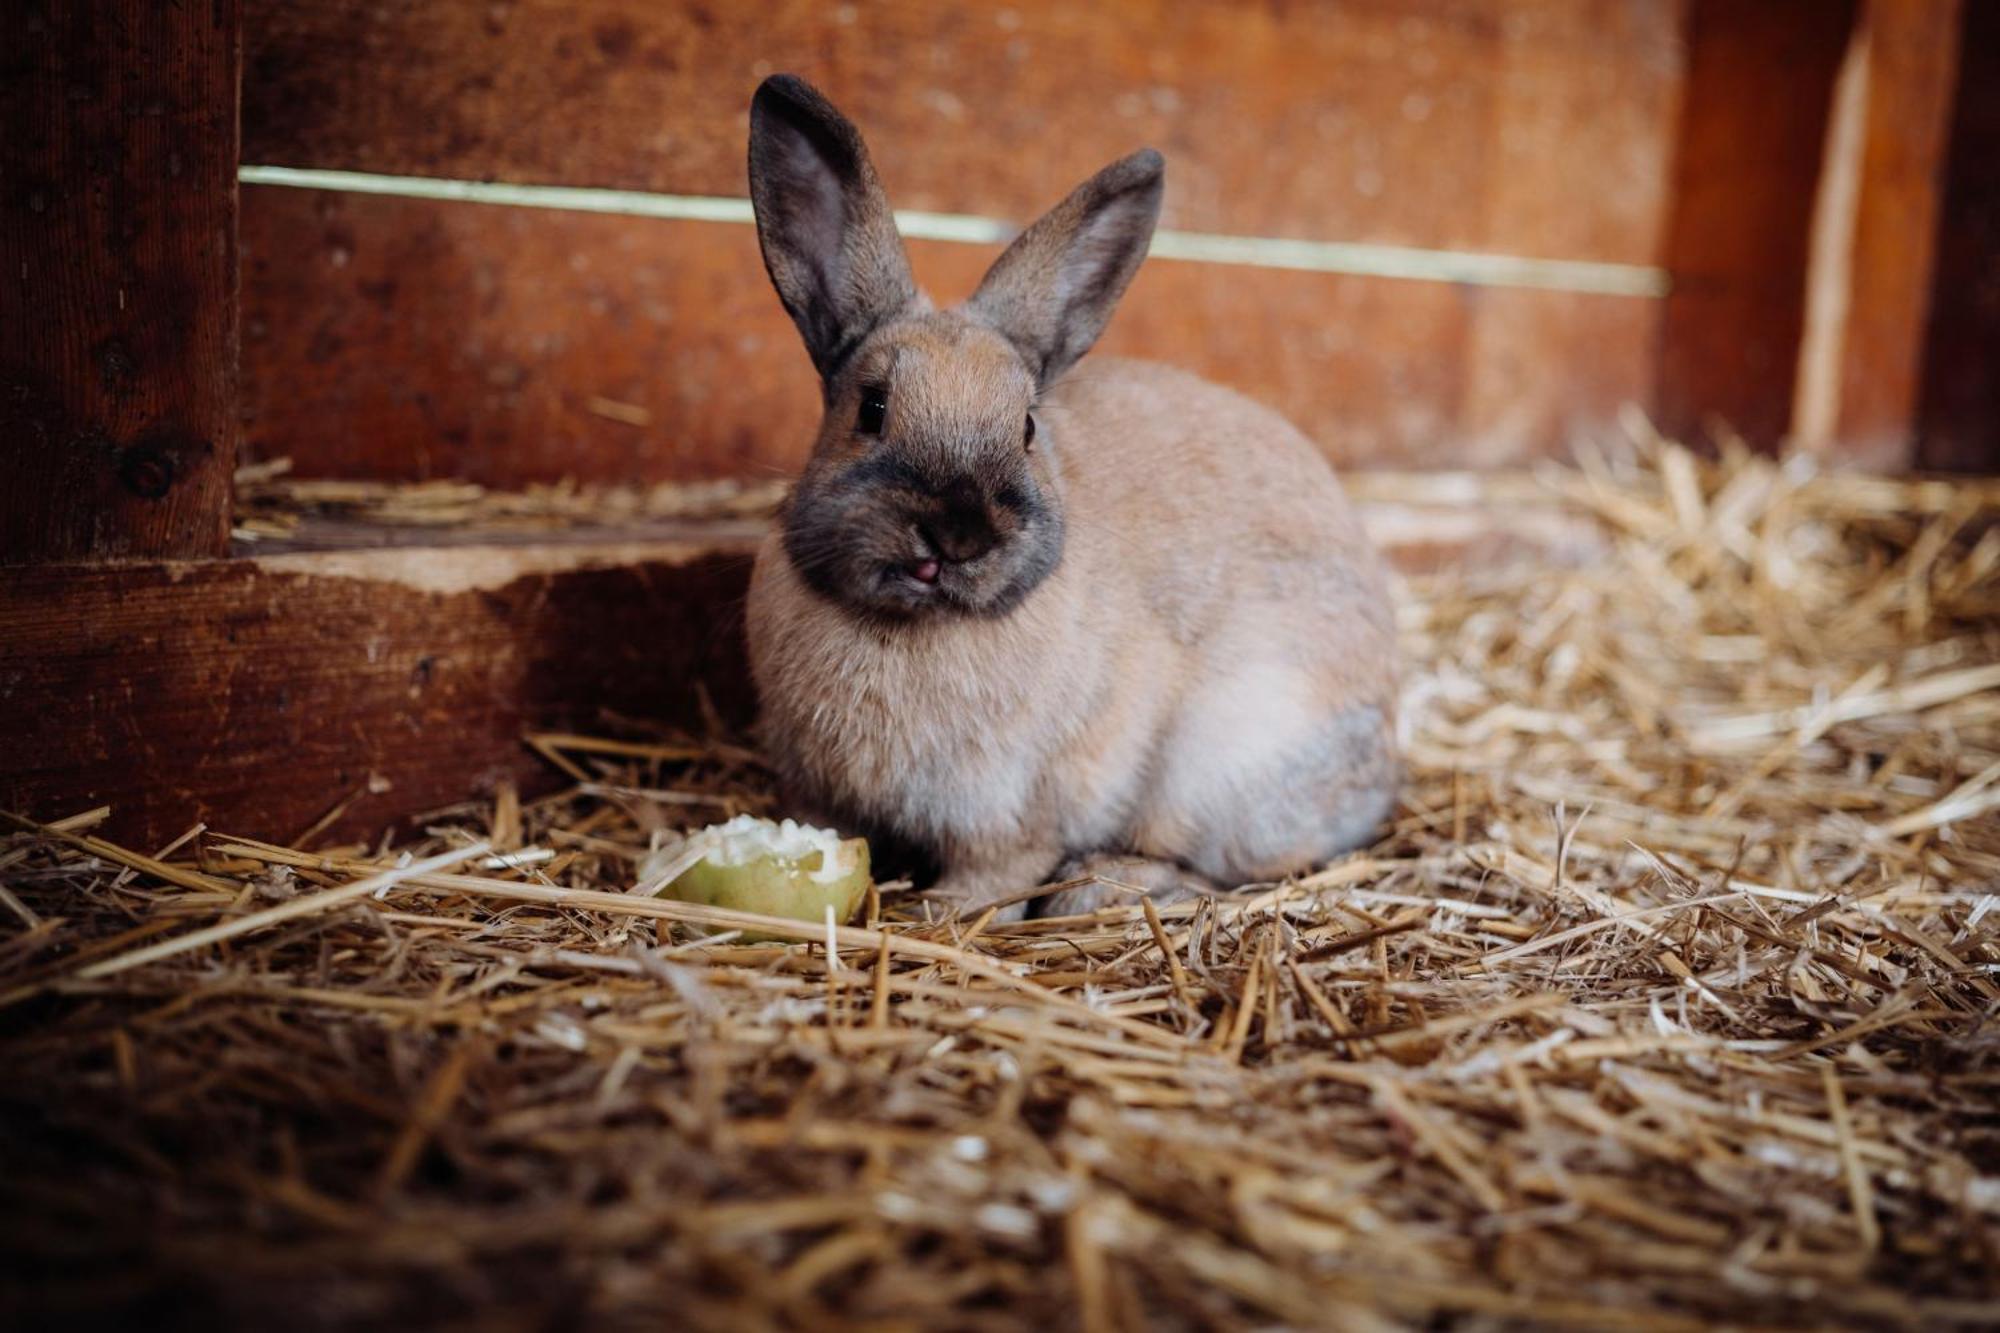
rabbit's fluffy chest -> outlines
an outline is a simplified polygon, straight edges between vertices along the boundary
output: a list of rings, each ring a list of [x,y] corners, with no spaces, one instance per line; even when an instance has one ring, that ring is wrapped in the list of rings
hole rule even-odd
[[[1028,738],[1036,729],[1037,701],[1023,683],[1029,663],[979,652],[948,635],[924,635],[889,644],[857,645],[846,670],[827,682],[825,754],[838,758],[830,774],[868,814],[912,836],[935,842],[1000,836],[1022,825],[1035,792],[1039,756]]]
[[[799,595],[795,573],[772,551],[759,566],[750,602],[754,672],[764,705],[766,740],[780,769],[836,810],[936,847],[1007,838],[1041,818],[1047,805],[1065,795],[1049,789],[1051,753],[1078,728],[1091,691],[1086,681],[1051,678],[1050,630],[1032,613],[1000,621],[946,621],[886,627],[865,622],[820,599]]]

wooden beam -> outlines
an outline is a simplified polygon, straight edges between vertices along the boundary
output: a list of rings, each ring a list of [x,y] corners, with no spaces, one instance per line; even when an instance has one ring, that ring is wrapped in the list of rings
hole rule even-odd
[[[1805,337],[1794,416],[1794,434],[1800,443],[1842,461],[1880,469],[1905,469],[1915,463],[1919,386],[1932,291],[1962,14],[1959,0],[1866,0],[1851,38],[1838,86],[1814,230]]]
[[[236,214],[238,30],[236,0],[164,5],[151,0],[100,0],[96,3],[33,3],[7,18],[0,81],[0,307],[0,563],[213,555],[226,549],[236,421]]]
[[[1688,58],[1664,260],[1673,280],[1660,337],[1655,412],[1664,430],[1691,441],[1705,441],[1716,425],[1770,448],[1789,428],[1803,319],[1810,226],[1834,82],[1847,45],[1854,0],[1691,0],[1687,25]]]
[[[730,4],[704,0],[433,0],[384,4],[374,0],[248,0],[244,160],[260,164],[743,197],[748,96],[764,73],[790,69],[816,81],[864,129],[897,206],[1028,221],[1103,164],[1149,142],[1171,162],[1164,226],[1241,235],[1383,242],[1642,264],[1656,263],[1680,69],[1680,0],[1609,4],[1599,0],[1318,0],[1256,5],[1143,0],[1096,6],[1064,0],[883,1],[864,5]]]
[[[1918,461],[1924,468],[2000,472],[2000,317],[2000,101],[2000,5],[1983,0],[1964,5],[1956,104],[1952,117],[1946,180],[1920,394]]]
[[[341,806],[334,833],[362,831],[475,794],[510,776],[529,792],[560,778],[521,743],[531,728],[602,729],[605,712],[699,727],[706,699],[740,725],[751,712],[738,616],[749,560],[747,546],[628,541],[614,545],[426,547],[114,566],[42,566],[16,571],[0,586],[0,671],[11,721],[0,759],[0,806],[48,819],[109,802],[113,835],[145,844],[166,840],[197,819],[250,836],[289,838]]]

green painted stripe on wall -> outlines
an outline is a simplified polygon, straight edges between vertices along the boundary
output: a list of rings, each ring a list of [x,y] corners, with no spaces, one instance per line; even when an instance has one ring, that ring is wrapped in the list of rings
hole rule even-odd
[[[1225,235],[1161,229],[1152,239],[1151,258],[1436,282],[1651,298],[1664,296],[1670,287],[1667,271],[1657,267],[1376,244]],[[238,173],[242,183],[666,219],[751,224],[755,218],[749,200],[581,187],[529,185],[244,164]],[[899,210],[895,217],[906,238],[994,245],[1010,238],[1016,227],[999,220],[971,215]]]

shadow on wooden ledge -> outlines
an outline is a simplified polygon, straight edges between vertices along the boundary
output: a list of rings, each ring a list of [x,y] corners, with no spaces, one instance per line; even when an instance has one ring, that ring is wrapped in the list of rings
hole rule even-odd
[[[209,562],[15,568],[0,591],[0,697],[12,742],[0,758],[0,807],[54,819],[106,803],[114,807],[108,834],[152,848],[179,834],[194,818],[249,837],[292,838],[344,805],[328,832],[371,833],[400,818],[462,799],[509,777],[530,793],[559,776],[521,742],[528,729],[592,726],[613,713],[676,727],[702,728],[709,710],[731,728],[748,724],[753,702],[742,648],[741,611],[750,544],[620,543],[323,552]]]

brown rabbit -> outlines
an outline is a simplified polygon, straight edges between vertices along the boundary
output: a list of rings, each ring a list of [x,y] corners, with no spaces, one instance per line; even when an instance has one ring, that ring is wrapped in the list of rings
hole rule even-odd
[[[1076,860],[1125,853],[1147,862],[1135,879],[1239,884],[1293,873],[1370,839],[1395,801],[1395,633],[1382,571],[1330,468],[1315,448],[1281,417],[1229,391],[1156,364],[1102,359],[1071,369],[1096,340],[1146,252],[1161,204],[1163,159],[1147,149],[1106,167],[1010,244],[966,305],[937,311],[916,287],[888,204],[858,131],[808,83],[777,75],[758,88],[751,111],[749,178],[766,268],[821,377],[825,411],[813,452],[757,562],[748,605],[749,642],[766,747],[793,802],[825,819],[924,850],[941,870],[936,894],[969,909],[1024,892]],[[1088,908],[1097,899],[1071,890],[1060,909]]]

